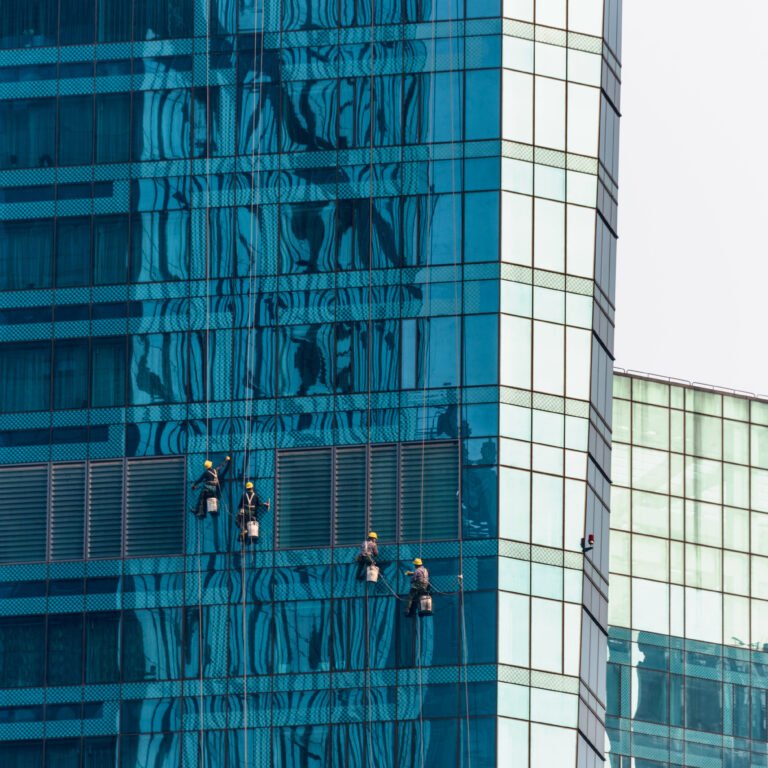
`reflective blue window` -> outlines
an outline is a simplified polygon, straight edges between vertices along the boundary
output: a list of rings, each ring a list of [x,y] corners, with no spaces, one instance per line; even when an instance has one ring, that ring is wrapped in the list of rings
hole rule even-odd
[[[192,35],[193,11],[193,0],[163,0],[163,2],[141,2],[137,0],[134,4],[134,39],[139,40],[150,40],[161,38],[188,37]]]
[[[41,410],[48,409],[50,405],[51,363],[51,345],[47,342],[32,342],[26,343],[0,345],[0,399],[3,403],[4,410],[8,412]]]
[[[0,617],[0,686],[5,688],[20,687],[33,687],[42,685],[45,667],[45,616],[40,616]]]
[[[14,222],[0,222],[0,290],[13,290],[50,287],[51,283],[51,269],[54,239],[53,220],[30,220]]]
[[[5,0],[0,6],[0,43],[3,47],[14,48],[49,45],[55,44],[58,4],[58,0],[36,0],[29,2],[22,0]]]
[[[112,163],[127,162],[130,155],[129,141],[130,131],[130,93],[107,93],[95,95],[95,163]]]
[[[56,230],[56,287],[87,285],[90,279],[89,258],[91,250],[91,219],[83,217],[58,219]]]
[[[58,165],[86,165],[91,163],[93,154],[93,97],[89,95],[62,98],[59,103],[58,144]]]
[[[54,166],[56,159],[55,132],[55,99],[46,98],[42,99],[21,99],[0,101],[0,169],[9,169]]]
[[[275,671],[279,673],[291,673],[329,670],[330,665],[330,603],[321,600],[275,603]]]

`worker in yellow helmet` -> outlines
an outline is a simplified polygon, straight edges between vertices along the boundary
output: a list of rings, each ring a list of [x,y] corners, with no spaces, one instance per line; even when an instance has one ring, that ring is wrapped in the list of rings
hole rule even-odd
[[[223,462],[215,468],[212,461],[208,459],[204,461],[204,468],[203,472],[198,479],[193,482],[192,489],[193,491],[197,490],[198,485],[203,484],[203,488],[198,499],[196,509],[196,513],[198,517],[204,517],[206,512],[206,502],[209,497],[221,498],[221,493],[222,483],[229,468],[230,464],[230,456],[226,456]]]
[[[237,518],[237,523],[240,529],[240,540],[247,543],[248,539],[247,532],[247,525],[249,521],[256,520],[257,512],[260,507],[269,507],[269,502],[262,502],[255,491],[253,482],[249,481],[245,483],[243,494],[240,500]]]
[[[379,554],[377,541],[378,537],[377,532],[371,531],[368,535],[367,539],[361,544],[360,551],[356,558],[357,566],[357,573],[356,578],[360,581],[365,580],[366,569],[371,565],[375,565]]]
[[[410,618],[415,614],[419,603],[419,598],[423,593],[428,592],[430,588],[428,571],[420,557],[413,559],[414,571],[406,571],[405,575],[411,577],[411,587],[408,599],[408,604],[405,615]]]

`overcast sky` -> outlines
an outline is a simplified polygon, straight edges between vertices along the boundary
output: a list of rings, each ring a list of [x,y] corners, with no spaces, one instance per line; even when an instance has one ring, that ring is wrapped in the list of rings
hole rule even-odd
[[[762,0],[730,0],[725,4],[708,0],[624,0],[621,146],[615,352],[617,366],[768,395],[768,88],[767,3]]]

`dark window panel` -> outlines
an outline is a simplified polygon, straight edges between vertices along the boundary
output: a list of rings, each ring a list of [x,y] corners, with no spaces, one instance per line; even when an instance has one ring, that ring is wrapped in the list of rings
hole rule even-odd
[[[74,219],[59,219],[56,228],[56,288],[63,288],[76,285],[86,285],[90,284],[91,248],[91,221],[88,217]]]
[[[3,688],[30,687],[42,686],[45,668],[45,616],[40,616],[0,617],[0,684]]]
[[[46,410],[50,407],[51,360],[51,344],[43,342],[20,343],[0,345],[0,400],[3,404],[4,411],[11,412]]]
[[[85,642],[85,683],[112,682],[119,682],[119,639],[120,617],[119,611],[111,613],[91,613],[86,615]]]
[[[127,162],[130,157],[130,123],[131,93],[96,94],[95,109],[95,163],[120,163]]]
[[[47,684],[51,686],[80,685],[82,677],[83,645],[83,614],[54,614],[48,616],[47,647]]]
[[[97,21],[97,38],[99,42],[117,42],[130,41],[132,34],[131,20],[133,15],[132,0],[98,0]]]
[[[58,159],[59,165],[90,165],[93,157],[93,99],[92,95],[62,97],[59,102],[58,143]]]
[[[54,167],[56,160],[55,124],[55,99],[51,98],[42,99],[23,99],[0,102],[0,169]]]
[[[151,40],[163,38],[191,37],[193,32],[194,11],[193,0],[143,0],[134,4],[134,39],[139,40]]]
[[[50,287],[52,282],[52,261],[54,237],[53,219],[43,219],[0,223],[0,290],[14,290]]]
[[[4,48],[45,46],[56,44],[58,0],[4,0],[0,5],[0,45]]]
[[[91,355],[91,407],[111,407],[123,405],[125,401],[126,345],[126,337],[92,338]]]
[[[96,0],[66,0],[60,2],[59,13],[59,43],[63,45],[83,43],[89,43],[94,41],[96,17]]]

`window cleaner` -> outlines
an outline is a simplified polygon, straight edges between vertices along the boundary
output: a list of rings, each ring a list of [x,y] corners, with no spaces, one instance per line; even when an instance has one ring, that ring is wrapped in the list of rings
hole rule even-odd
[[[192,484],[192,491],[197,490],[198,485],[203,484],[196,506],[195,514],[202,519],[207,513],[218,514],[218,503],[221,496],[222,483],[230,465],[230,456],[226,456],[225,460],[216,468],[211,460],[205,460],[203,474]]]
[[[412,618],[418,608],[419,616],[432,616],[432,598],[430,592],[429,574],[421,558],[416,558],[412,561],[415,568],[413,571],[406,571],[405,575],[411,577],[411,587],[408,599],[408,605],[405,615]]]
[[[360,551],[356,558],[357,568],[357,572],[356,577],[358,581],[366,580],[370,582],[374,582],[378,581],[379,569],[375,559],[378,557],[377,532],[370,531],[366,540],[361,545]]]
[[[270,508],[270,502],[261,502],[254,489],[254,484],[250,481],[245,484],[244,491],[240,500],[237,518],[237,523],[240,530],[239,537],[241,543],[248,543],[258,541],[259,533],[259,522],[257,516],[257,512],[260,507]]]

